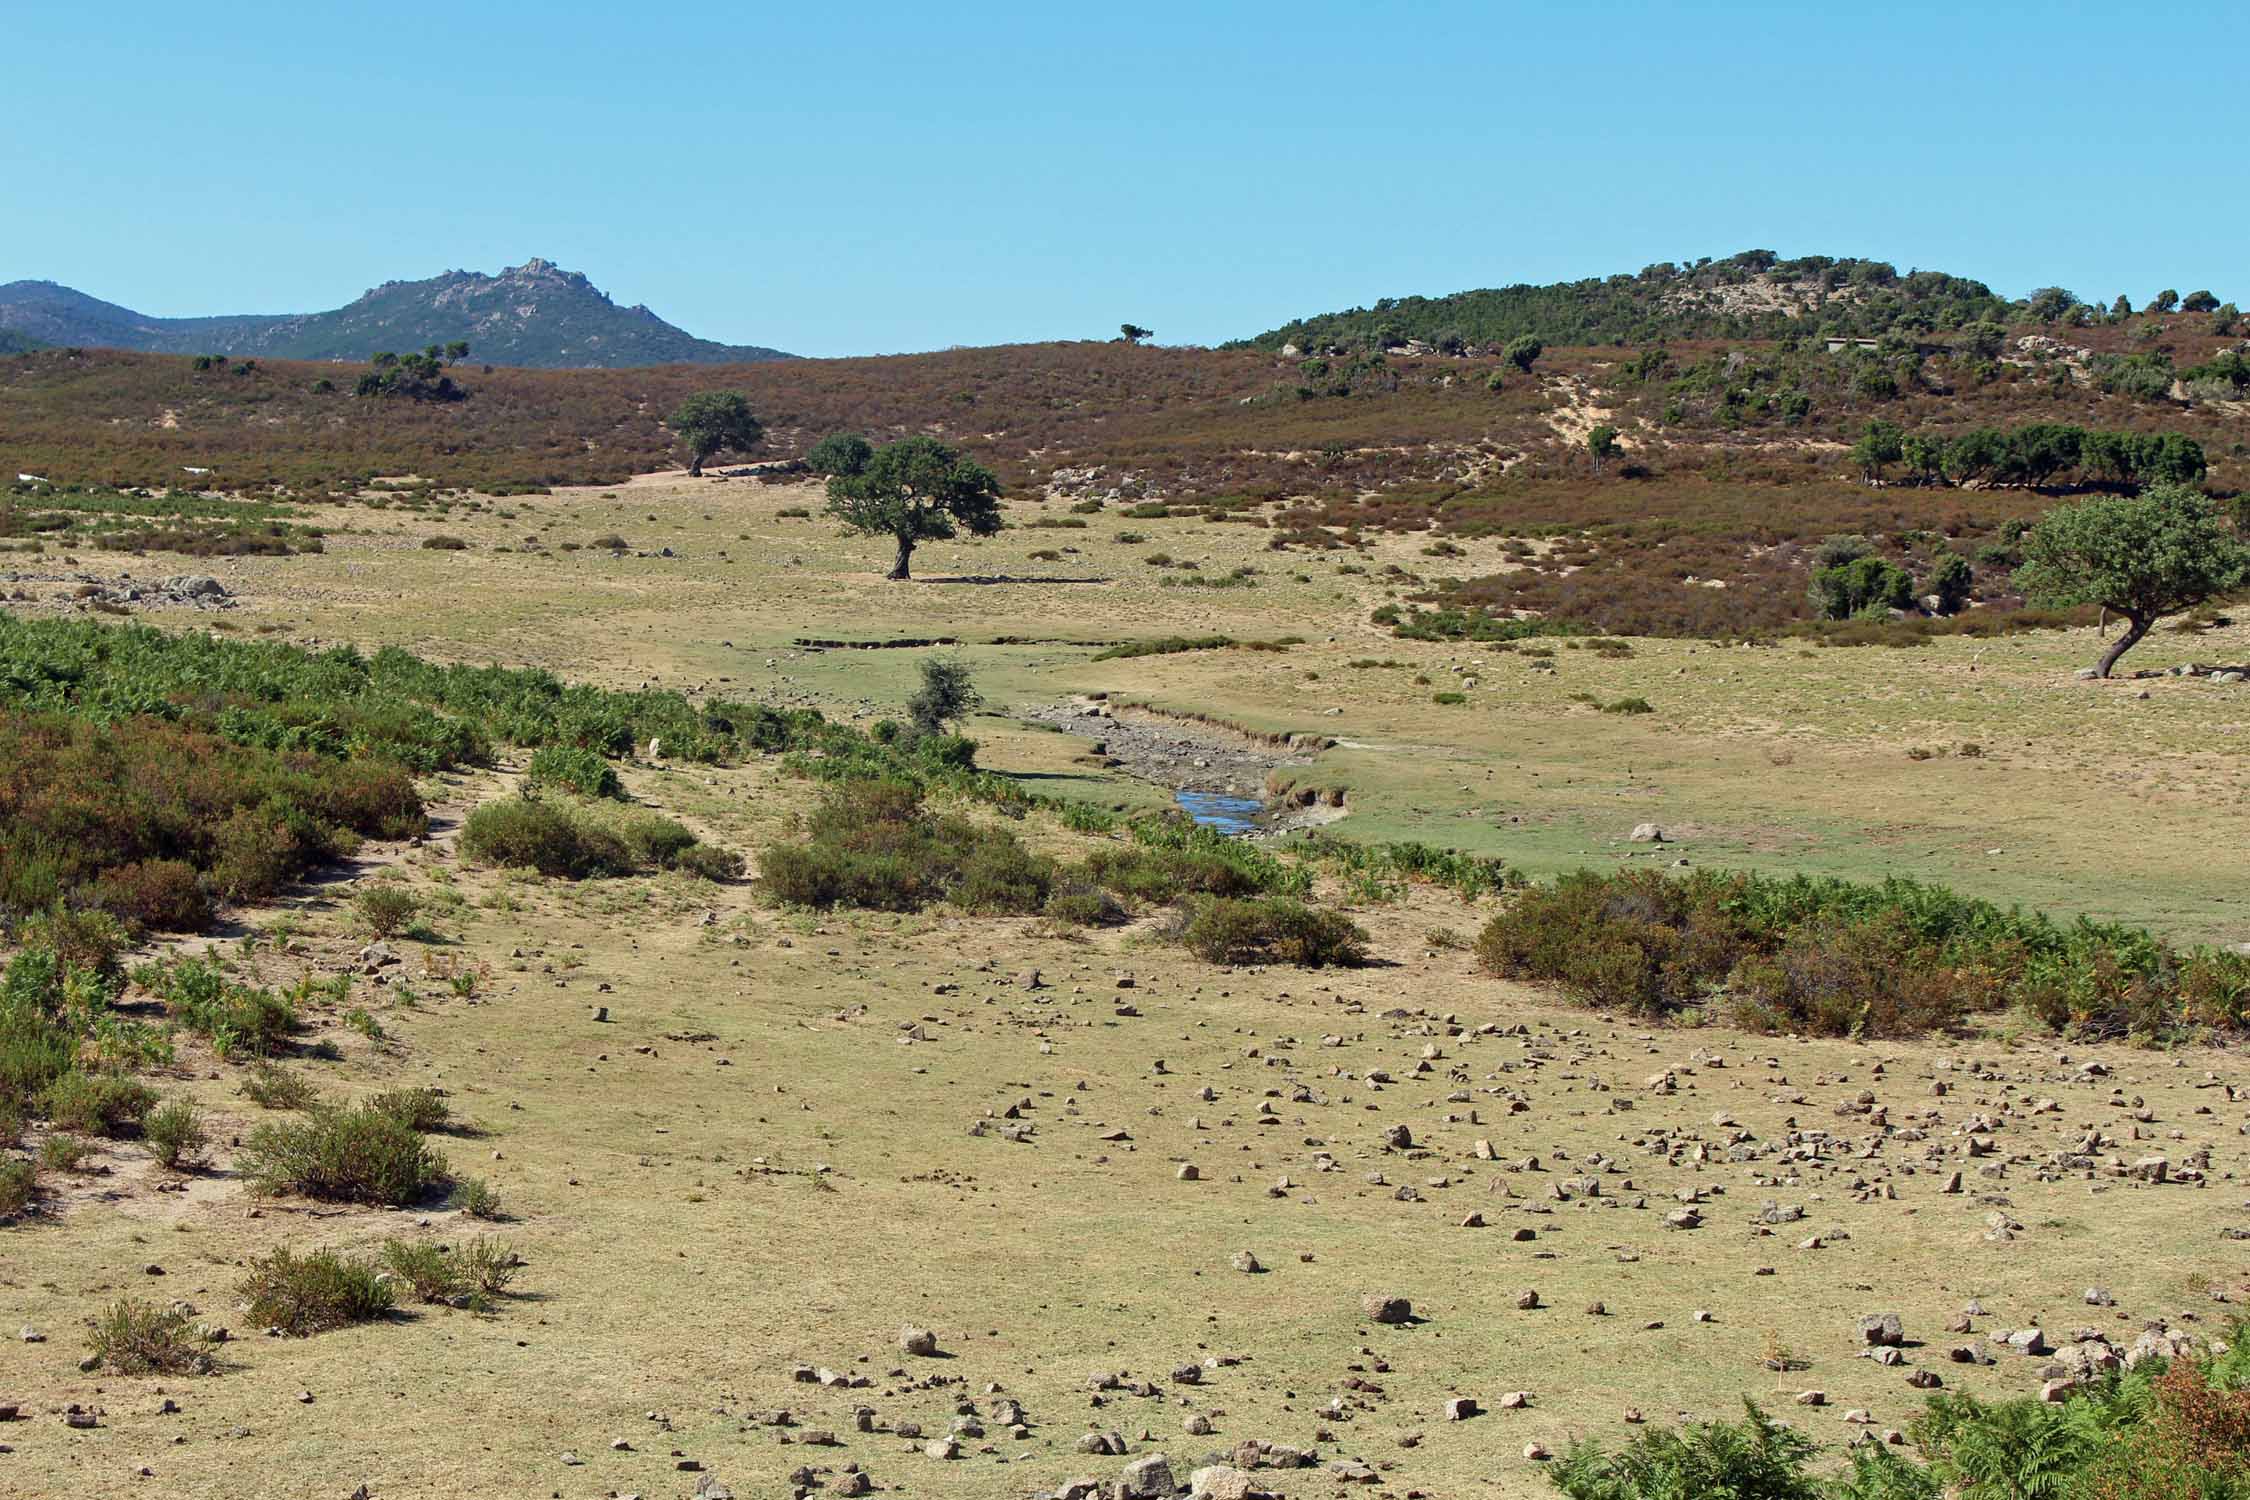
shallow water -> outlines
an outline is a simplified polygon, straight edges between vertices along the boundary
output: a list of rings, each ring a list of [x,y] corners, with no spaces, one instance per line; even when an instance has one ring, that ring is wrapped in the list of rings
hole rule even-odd
[[[1246,833],[1255,830],[1264,807],[1259,799],[1183,789],[1175,792],[1175,801],[1197,823],[1229,834]]]

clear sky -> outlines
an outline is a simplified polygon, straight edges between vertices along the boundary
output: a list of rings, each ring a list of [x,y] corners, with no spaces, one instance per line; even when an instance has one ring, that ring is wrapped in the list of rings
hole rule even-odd
[[[1749,248],[1870,257],[1981,278],[2010,295],[2057,283],[2092,298],[2202,287],[2250,303],[2250,206],[2241,151],[2250,134],[2250,6],[2079,4],[2050,0],[1749,3],[829,4],[346,4],[343,0],[99,6],[0,0],[10,98],[0,133],[0,281],[45,277],[159,316],[337,307],[377,282],[550,259],[704,337],[828,355],[1111,334],[1128,318],[1171,342],[1213,342],[1384,296],[1575,278]]]

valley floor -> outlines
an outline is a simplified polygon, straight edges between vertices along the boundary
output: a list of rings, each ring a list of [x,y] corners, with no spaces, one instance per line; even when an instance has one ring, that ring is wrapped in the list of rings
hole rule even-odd
[[[1923,1404],[1913,1374],[1986,1395],[2035,1392],[2044,1362],[2001,1345],[2008,1330],[2098,1328],[2123,1348],[2150,1319],[2209,1334],[2249,1295],[2250,1089],[2232,1052],[2068,1045],[2034,1035],[1867,1045],[1640,1026],[1481,975],[1461,946],[1485,912],[1428,889],[1354,908],[1380,962],[1349,972],[1213,969],[1133,927],[1070,940],[1018,919],[795,914],[684,876],[562,884],[471,865],[445,829],[507,783],[506,769],[432,782],[441,830],[428,843],[371,850],[423,898],[440,938],[310,1017],[339,1057],[291,1061],[333,1097],[433,1084],[470,1128],[440,1141],[456,1168],[498,1188],[508,1223],[249,1198],[232,1174],[233,1148],[263,1116],[207,1052],[163,1082],[209,1109],[222,1150],[179,1191],[136,1144],[113,1145],[55,1215],[0,1232],[0,1329],[1,1378],[0,1489],[15,1494],[688,1496],[705,1474],[749,1497],[857,1463],[886,1494],[1015,1498],[1164,1452],[1178,1475],[1255,1439],[1366,1467],[1374,1493],[1520,1496],[1549,1492],[1527,1443],[1547,1450],[1760,1401],[1827,1444],[1903,1426]],[[797,641],[957,637],[995,716],[974,721],[983,764],[1107,804],[1169,800],[1023,712],[1090,693],[1340,742],[1283,774],[1345,792],[1340,833],[1469,847],[1536,873],[1627,859],[1938,879],[1975,895],[2149,923],[2183,940],[2250,941],[2242,887],[2245,691],[2195,679],[2078,683],[2090,632],[1854,652],[1636,641],[1624,658],[1559,648],[1551,659],[1394,640],[1366,623],[1384,561],[1427,564],[1396,538],[1366,557],[1268,552],[1258,527],[1112,518],[924,549],[916,584],[881,584],[879,548],[778,511],[820,503],[811,489],[666,477],[435,518],[341,508],[323,555],[182,566],[85,556],[89,573],[211,571],[239,598],[233,628],[794,702],[864,719],[897,712],[921,650],[814,649]],[[298,1341],[238,1325],[241,1264],[268,1249],[503,1234],[527,1264],[490,1314],[439,1307]],[[729,849],[781,839],[813,793],[773,764],[629,767],[627,789]],[[213,1378],[135,1379],[79,1371],[84,1320],[122,1295],[182,1300],[234,1333]],[[266,984],[359,967],[342,884],[252,913],[208,945]],[[1103,644],[1205,632],[1302,645],[1093,661]],[[2135,664],[2250,658],[2250,628],[2152,639]],[[1157,586],[1149,551],[1196,559],[1206,579],[1254,565],[1257,587]],[[1259,1471],[1292,1497],[1358,1491],[1356,1472]],[[1904,1321],[1899,1363],[1869,1358],[1857,1320],[1892,1311]],[[948,1460],[923,1451],[969,1404],[984,1428]],[[1371,1322],[1369,1295],[1411,1298],[1415,1322]],[[1090,842],[1035,818],[1024,837],[1060,851]],[[1612,715],[1571,697],[1648,699],[1651,715]],[[934,1330],[938,1357],[902,1353],[904,1326]],[[1124,1456],[1079,1452],[1088,1432],[1119,1435]],[[560,548],[617,531],[630,554]]]

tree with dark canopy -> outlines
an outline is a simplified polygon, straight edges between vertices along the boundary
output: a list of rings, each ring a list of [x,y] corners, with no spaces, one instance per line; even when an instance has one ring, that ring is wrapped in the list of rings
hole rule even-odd
[[[706,391],[686,397],[666,423],[687,445],[689,452],[689,477],[701,477],[703,462],[725,449],[746,455],[763,439],[763,429],[743,396],[735,392]]]
[[[992,472],[931,437],[916,436],[876,449],[860,473],[830,477],[827,509],[855,533],[893,538],[898,549],[889,580],[909,580],[911,554],[920,541],[953,538],[961,528],[981,538],[1001,529],[999,480]]]
[[[2118,658],[2147,635],[2159,619],[2241,586],[2250,575],[2250,551],[2227,532],[2210,500],[2182,484],[2156,484],[2136,496],[2099,496],[2050,510],[2023,538],[2024,563],[2014,580],[2029,602],[2046,608],[2097,604],[2126,618],[2127,627],[2094,668],[2097,676],[2107,678]]]

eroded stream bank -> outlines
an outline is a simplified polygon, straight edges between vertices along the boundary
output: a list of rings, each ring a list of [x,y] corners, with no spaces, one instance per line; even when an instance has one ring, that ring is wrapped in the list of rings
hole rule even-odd
[[[1341,788],[1318,793],[1296,789],[1312,780],[1287,773],[1313,767],[1319,753],[1333,743],[1321,737],[1264,735],[1222,723],[1089,696],[1018,710],[1019,718],[1088,739],[1109,768],[1171,791],[1179,805],[1198,821],[1231,832],[1275,832],[1330,823],[1346,813]]]

